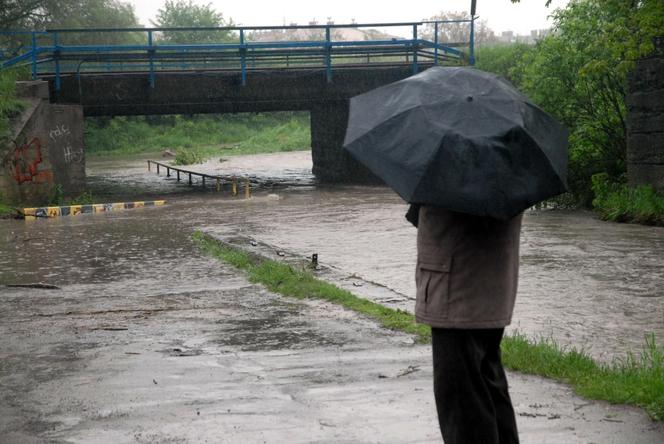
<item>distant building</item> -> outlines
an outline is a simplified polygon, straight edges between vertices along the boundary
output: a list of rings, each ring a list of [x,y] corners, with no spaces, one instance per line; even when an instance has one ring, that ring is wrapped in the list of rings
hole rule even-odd
[[[534,44],[534,43],[550,34],[551,30],[549,29],[534,29],[536,30],[531,30],[529,34],[522,35],[518,35],[513,32],[515,31],[503,31],[498,37],[498,41],[504,43],[519,43]]]

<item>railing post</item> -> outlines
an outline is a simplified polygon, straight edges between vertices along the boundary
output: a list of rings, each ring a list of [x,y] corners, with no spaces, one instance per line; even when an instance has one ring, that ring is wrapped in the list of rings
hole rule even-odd
[[[54,50],[55,66],[55,88],[56,92],[60,92],[61,87],[60,64],[60,55],[59,40],[59,36],[57,32],[53,32],[53,43],[55,51]]]
[[[439,38],[438,34],[439,30],[439,23],[435,21],[434,28],[434,64],[438,66],[438,48]]]
[[[474,65],[475,63],[474,46],[474,26],[475,16],[471,16],[470,33],[470,40],[469,45],[470,43],[469,52],[469,61],[470,65]]]
[[[241,78],[242,86],[246,86],[246,79],[247,75],[246,68],[246,48],[244,48],[244,30],[240,28],[240,41],[241,49],[240,47],[241,63]]]
[[[417,45],[418,45],[417,41],[418,37],[417,24],[413,25],[413,53],[412,68],[413,74],[417,74],[418,70],[417,49]]]
[[[330,27],[328,24],[325,29],[326,39],[325,45],[326,53],[325,51],[326,69],[326,74],[327,82],[330,83],[332,82],[332,77],[331,54],[331,38]]]
[[[32,31],[32,80],[36,80],[37,78],[37,35],[35,31]]]
[[[153,36],[153,31],[148,29],[148,43],[149,49],[148,47],[149,63],[149,79],[150,87],[154,89],[155,85],[154,59]]]

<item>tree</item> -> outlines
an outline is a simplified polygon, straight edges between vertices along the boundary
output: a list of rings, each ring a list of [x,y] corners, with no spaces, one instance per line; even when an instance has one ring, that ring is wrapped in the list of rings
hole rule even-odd
[[[461,23],[440,23],[438,26],[438,36],[439,42],[452,46],[467,46],[470,40],[470,22],[463,22]],[[488,26],[486,20],[475,20],[474,34],[475,44],[480,45],[497,41],[494,32]],[[471,18],[469,12],[441,12],[425,20],[427,21],[467,20]],[[422,33],[422,37],[433,40],[434,36],[435,26],[433,23],[427,23]]]
[[[26,29],[87,28],[117,28],[140,27],[132,4],[119,0],[29,0],[25,1],[5,0],[0,0],[9,8],[0,13],[0,18],[6,20],[3,24],[3,28]],[[60,44],[69,44],[104,43],[108,44],[119,43],[133,43],[146,40],[138,33],[68,33],[61,35]],[[2,42],[7,46],[29,46],[29,37],[14,38],[12,42]]]
[[[534,101],[563,122],[570,130],[570,180],[573,190],[582,200],[589,201],[590,178],[594,173],[605,172],[614,178],[620,177],[626,170],[626,121],[625,98],[628,72],[632,70],[636,59],[650,53],[654,49],[653,36],[664,34],[664,2],[657,0],[627,1],[622,0],[574,0],[567,7],[554,12],[554,33],[539,42],[533,50],[527,53],[522,61],[523,71],[522,87]]]
[[[45,0],[0,0],[0,29],[4,30],[9,29],[16,29],[23,28],[26,24],[43,14],[42,8]]]
[[[152,23],[155,27],[166,28],[191,28],[200,27],[211,28],[233,26],[232,18],[226,21],[221,13],[217,12],[210,4],[204,5],[195,4],[192,0],[167,0],[163,8],[159,9],[156,18]],[[165,43],[215,43],[235,41],[236,37],[231,30],[181,31],[168,30],[160,33],[159,40]]]

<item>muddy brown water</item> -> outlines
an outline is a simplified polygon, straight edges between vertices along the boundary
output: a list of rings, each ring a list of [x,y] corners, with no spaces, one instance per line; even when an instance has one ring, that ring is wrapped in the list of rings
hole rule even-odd
[[[166,207],[33,221],[0,221],[0,283],[44,282],[68,287],[71,301],[89,294],[95,282],[101,282],[120,299],[150,293],[149,280],[180,282],[184,279],[192,292],[214,287],[215,277],[209,263],[192,256],[191,232],[200,227],[215,233],[237,233],[305,257],[317,252],[321,262],[385,286],[411,298],[414,294],[415,230],[403,218],[407,205],[387,188],[346,186],[318,187],[311,175],[310,152],[289,153],[231,158],[226,162],[213,161],[191,168],[210,173],[245,175],[264,184],[249,200],[209,191],[147,172],[144,158],[91,161],[87,171],[98,200],[119,200],[136,194],[140,197],[165,197],[169,202]],[[528,211],[525,217],[521,245],[521,265],[519,291],[512,327],[532,337],[543,336],[583,349],[599,359],[610,360],[641,349],[645,336],[654,333],[661,345],[664,341],[664,229],[660,228],[600,222],[592,213],[580,211]],[[129,276],[142,276],[142,286],[137,289],[126,283]]]

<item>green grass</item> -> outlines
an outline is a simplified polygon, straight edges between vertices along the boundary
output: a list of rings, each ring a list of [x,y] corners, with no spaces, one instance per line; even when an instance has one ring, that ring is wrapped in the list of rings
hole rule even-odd
[[[15,216],[17,212],[14,208],[2,202],[0,202],[0,218],[7,218]]]
[[[23,102],[16,97],[15,82],[22,78],[24,74],[23,70],[15,69],[9,69],[7,70],[0,70],[0,146],[5,145],[8,140],[10,125],[10,119],[20,113],[24,107]],[[0,148],[0,155],[4,151]]]
[[[664,421],[664,350],[656,345],[654,335],[646,338],[646,343],[643,350],[638,357],[630,353],[625,359],[606,364],[598,363],[583,352],[572,348],[568,349],[560,346],[553,341],[542,339],[534,342],[519,333],[505,338],[502,344],[503,362],[507,368],[525,373],[543,376],[571,385],[578,395],[591,399],[603,400],[617,404],[628,404],[641,407],[655,420]]]
[[[311,144],[308,113],[298,112],[281,112],[265,114],[242,114],[183,116],[162,116],[95,118],[86,119],[85,135],[87,148],[86,155],[97,156],[121,156],[133,154],[157,152],[168,149],[183,153],[195,153],[180,155],[186,161],[190,161],[189,155],[202,160],[208,157],[299,150],[308,150]]]
[[[197,231],[193,236],[197,244],[208,254],[224,261],[246,272],[251,282],[264,284],[269,290],[283,295],[300,299],[312,298],[328,301],[363,314],[378,322],[383,327],[412,334],[417,337],[418,342],[429,342],[431,333],[428,326],[417,324],[413,316],[405,311],[395,310],[373,302],[358,297],[347,291],[316,278],[307,270],[299,270],[285,264],[274,261],[253,257],[244,251],[223,245],[211,237]]]
[[[570,385],[578,395],[591,399],[604,400],[613,403],[628,404],[642,407],[655,420],[664,421],[664,351],[656,345],[654,336],[647,337],[644,349],[637,358],[633,353],[623,359],[607,364],[598,363],[582,351],[557,345],[553,340],[531,340],[518,333],[505,337],[502,343],[503,363],[507,368],[525,373],[547,377]],[[417,323],[413,314],[404,311],[392,309],[358,297],[352,293],[315,278],[309,271],[296,269],[289,265],[251,255],[245,251],[222,244],[211,236],[198,231],[192,236],[203,251],[247,273],[251,282],[264,284],[271,291],[287,296],[303,299],[309,298],[326,300],[365,315],[387,328],[414,334],[420,343],[430,342],[430,327]]]
[[[630,187],[626,184],[612,182],[607,174],[603,173],[592,176],[592,187],[596,197],[593,201],[593,207],[603,220],[619,222],[629,222],[650,225],[664,226],[664,194],[656,192],[651,186]]]
[[[177,149],[175,157],[173,163],[175,165],[189,165],[201,163],[203,162],[205,157],[200,150],[194,149]]]

